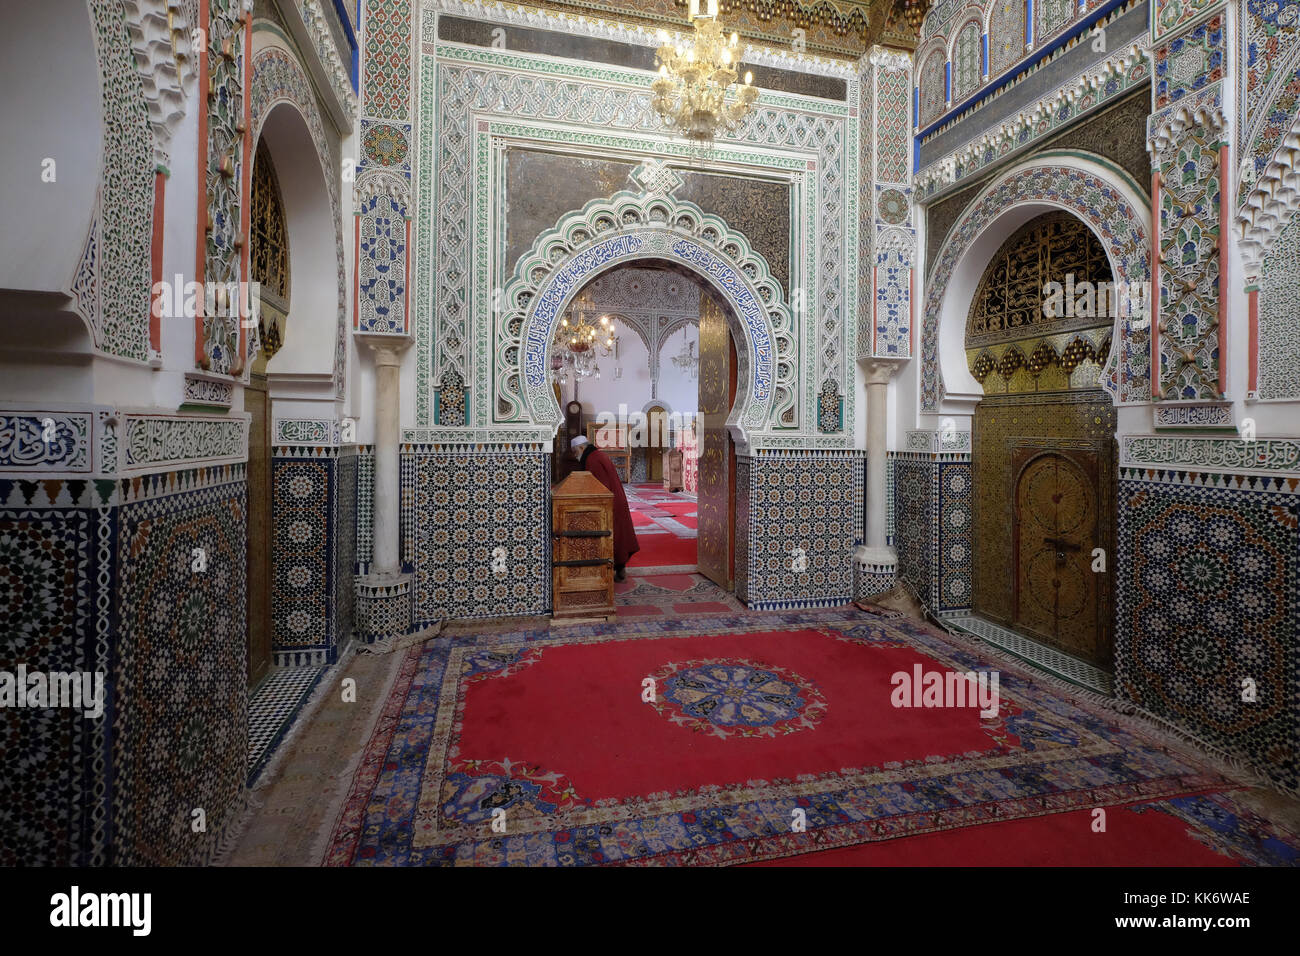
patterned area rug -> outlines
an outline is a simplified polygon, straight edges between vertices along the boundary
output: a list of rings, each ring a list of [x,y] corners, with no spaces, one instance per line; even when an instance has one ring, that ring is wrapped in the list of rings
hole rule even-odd
[[[617,610],[619,617],[642,616],[687,615],[692,616],[744,613],[746,607],[732,594],[725,591],[699,573],[654,573],[652,569],[646,573],[628,576],[626,580],[615,584]]]
[[[350,785],[324,856],[328,865],[434,865],[733,864],[832,850],[850,854],[889,844],[897,854],[909,844],[918,863],[980,863],[983,856],[1032,855],[1030,843],[1052,827],[1077,819],[1096,840],[1080,844],[1109,860],[1082,857],[1071,861],[1142,865],[1144,847],[1165,846],[1162,863],[1204,864],[1207,847],[1228,863],[1295,864],[1300,858],[1300,840],[1237,802],[1232,781],[1121,724],[1113,713],[1065,700],[1024,673],[999,664],[998,706],[986,719],[973,707],[896,707],[896,675],[992,671],[991,664],[932,629],[905,619],[887,620],[851,609],[651,620],[443,636],[407,653]],[[1125,824],[1109,836],[1092,831],[1095,808],[1121,808]],[[958,830],[968,849],[955,855],[940,835]],[[1146,838],[1121,837],[1135,825]],[[998,832],[998,854],[984,850]]]

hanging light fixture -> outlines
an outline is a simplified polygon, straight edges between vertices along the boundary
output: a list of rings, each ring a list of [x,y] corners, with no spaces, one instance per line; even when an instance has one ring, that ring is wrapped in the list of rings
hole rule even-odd
[[[698,377],[698,368],[699,360],[694,352],[695,342],[687,341],[682,352],[672,358],[674,365],[694,378]]]
[[[562,384],[567,383],[567,373],[571,371],[575,378],[600,377],[600,368],[596,362],[597,354],[610,355],[616,343],[615,327],[612,319],[603,314],[596,321],[589,321],[588,317],[594,305],[591,293],[585,288],[574,300],[556,332],[554,344],[552,365],[556,380]]]
[[[734,131],[750,112],[759,92],[752,85],[752,74],[747,72],[731,104],[724,102],[738,79],[739,54],[737,34],[725,35],[718,20],[718,0],[705,0],[707,10],[700,12],[700,0],[690,0],[689,13],[695,35],[689,45],[672,44],[666,32],[660,33],[663,42],[656,55],[660,75],[652,84],[652,107],[663,120],[699,147],[710,147],[718,130]]]

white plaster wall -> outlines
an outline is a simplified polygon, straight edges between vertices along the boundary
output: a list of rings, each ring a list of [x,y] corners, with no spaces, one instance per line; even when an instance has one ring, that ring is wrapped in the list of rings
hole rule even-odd
[[[285,102],[272,108],[261,131],[276,167],[284,204],[289,246],[290,273],[289,310],[283,347],[267,365],[268,375],[332,374],[337,322],[337,270],[335,232],[328,193],[319,158],[306,123],[295,107]]]
[[[673,358],[685,351],[688,343],[694,343],[696,356],[699,357],[698,325],[690,325],[676,331],[666,339],[660,350],[658,398],[672,411],[682,413],[695,413],[698,409],[698,377],[693,377],[687,372],[678,368],[673,362]]]
[[[620,404],[626,406],[628,412],[640,412],[645,404],[651,400],[651,378],[648,352],[640,337],[624,328],[619,334],[619,357],[597,357],[597,363],[602,371],[599,379],[594,376],[579,380],[577,387],[578,398],[583,407],[584,415],[594,417],[606,411],[618,415]],[[572,383],[563,392],[567,399],[572,393]],[[621,377],[615,378],[616,370],[621,368]]]
[[[102,135],[100,85],[95,47],[85,0],[46,0],[40,3],[5,4],[5,26],[0,44],[0,144],[0,223],[0,288],[62,292],[71,281],[87,235],[100,173]],[[54,159],[56,182],[42,181],[42,160]]]

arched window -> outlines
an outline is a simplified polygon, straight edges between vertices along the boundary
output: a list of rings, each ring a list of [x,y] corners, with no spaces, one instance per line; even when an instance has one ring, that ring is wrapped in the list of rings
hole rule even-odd
[[[262,361],[269,360],[282,345],[290,292],[289,253],[284,205],[273,162],[265,142],[259,142],[255,157],[252,176],[250,270],[259,295],[259,329]]]
[[[993,0],[993,8],[990,15],[988,31],[989,45],[989,77],[995,77],[1019,61],[1025,52],[1026,12],[1026,0]]]
[[[1009,238],[989,263],[977,289],[968,317],[966,339],[968,367],[987,393],[1049,391],[1096,387],[1109,350],[1108,339],[1116,307],[1110,263],[1100,242],[1082,221],[1065,212],[1051,212],[1033,219]]]
[[[943,49],[936,49],[924,60],[919,78],[920,100],[919,125],[924,126],[941,115],[946,107],[945,70],[946,59]]]
[[[980,86],[983,76],[982,37],[980,24],[976,21],[970,21],[959,31],[955,45],[951,100],[954,104],[976,90]]]

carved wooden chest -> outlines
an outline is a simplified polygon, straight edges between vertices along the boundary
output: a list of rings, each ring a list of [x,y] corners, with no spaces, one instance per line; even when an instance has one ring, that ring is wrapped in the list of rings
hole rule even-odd
[[[588,471],[574,471],[552,489],[552,513],[553,617],[558,620],[575,617],[614,616],[612,493]]]

